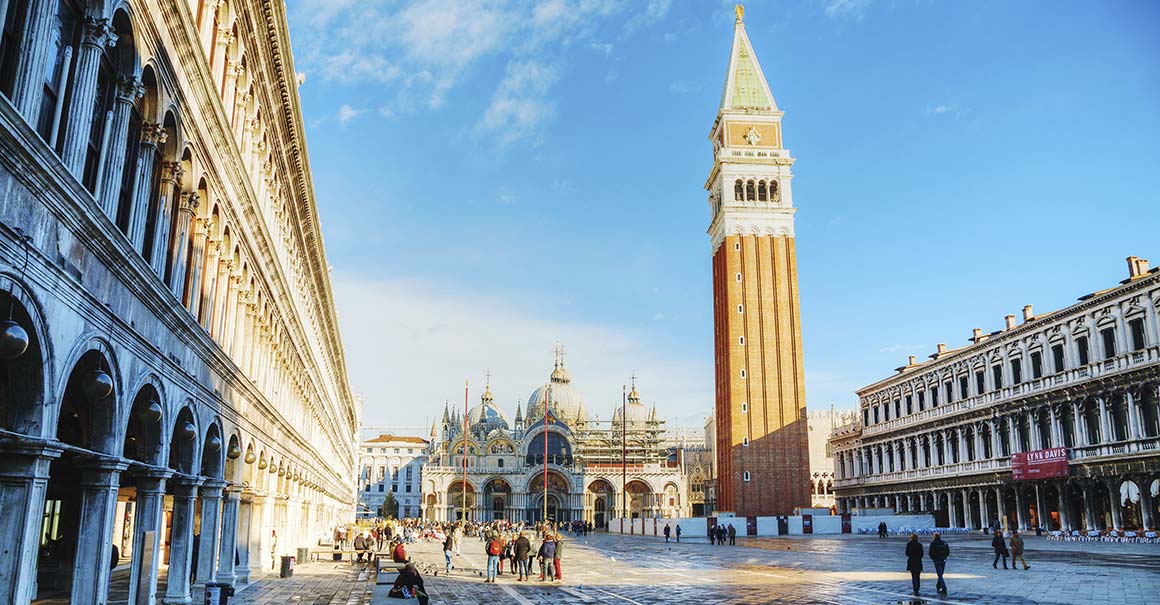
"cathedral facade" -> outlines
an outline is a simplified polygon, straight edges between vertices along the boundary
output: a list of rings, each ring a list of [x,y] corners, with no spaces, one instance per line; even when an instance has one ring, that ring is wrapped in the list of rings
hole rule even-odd
[[[466,415],[445,409],[441,424],[432,426],[429,448],[422,475],[423,517],[435,520],[536,522],[546,518],[558,522],[584,520],[601,529],[613,518],[668,518],[689,516],[688,485],[679,457],[664,440],[665,422],[659,419],[655,408],[642,404],[634,383],[625,401],[614,410],[611,421],[602,421],[590,414],[579,391],[574,388],[568,371],[558,359],[547,384],[534,389],[523,408],[518,403],[513,421],[495,404],[489,386]]]

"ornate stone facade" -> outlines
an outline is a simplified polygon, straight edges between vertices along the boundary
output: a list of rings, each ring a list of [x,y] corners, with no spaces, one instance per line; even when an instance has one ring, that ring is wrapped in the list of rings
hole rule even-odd
[[[422,468],[425,462],[429,441],[415,436],[384,433],[360,443],[359,464],[361,469],[359,477],[360,490],[357,516],[361,518],[411,518],[420,516],[422,507],[421,486]],[[394,502],[394,511],[386,504],[388,493]]]
[[[583,397],[571,384],[571,376],[559,359],[548,384],[534,390],[526,405],[526,419],[518,405],[513,423],[494,403],[489,387],[482,395],[480,404],[469,409],[466,416],[446,409],[440,427],[432,426],[431,444],[423,473],[424,516],[428,519],[489,521],[501,519],[532,522],[547,518],[562,521],[589,520],[598,528],[606,527],[609,520],[625,513],[628,518],[668,518],[689,516],[688,487],[682,464],[664,443],[664,421],[641,402],[634,386],[627,397],[623,420],[619,405],[608,422],[589,415]],[[463,453],[466,445],[466,485]],[[543,486],[547,469],[547,491]]]
[[[714,308],[717,465],[716,508],[743,516],[791,514],[795,508],[810,505],[809,457],[795,241],[791,167],[795,161],[781,141],[781,116],[751,45],[738,10],[726,81],[719,110],[709,136],[714,148],[714,165],[704,187],[709,193]]]
[[[0,512],[0,602],[20,604],[47,597],[88,605],[107,602],[111,577],[129,592],[129,603],[188,602],[196,581],[248,582],[272,567],[271,558],[310,544],[354,511],[355,439],[360,413],[348,385],[312,187],[283,3],[266,1],[13,0],[0,3],[0,140],[0,317]]]
[[[1157,502],[1160,486],[1160,269],[1148,270],[1146,260],[1129,257],[1129,278],[1114,287],[1082,297],[1075,306],[1037,316],[1025,306],[1022,324],[1009,314],[1005,329],[987,334],[976,328],[970,345],[953,351],[940,344],[928,362],[917,362],[914,357],[897,374],[858,391],[861,406],[858,415],[832,433],[838,506],[844,513],[859,507],[891,507],[900,512],[933,512],[941,526],[980,528],[999,520],[1009,527],[1058,529],[1155,528],[1160,521]],[[1068,476],[1014,481],[1012,455],[1064,447],[1068,458]]]

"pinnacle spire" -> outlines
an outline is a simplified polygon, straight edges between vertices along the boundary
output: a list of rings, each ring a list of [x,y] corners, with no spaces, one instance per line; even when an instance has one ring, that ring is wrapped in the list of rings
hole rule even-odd
[[[734,35],[726,79],[720,103],[719,111],[741,110],[746,111],[779,111],[745,30],[743,19],[744,7],[740,4],[735,7],[736,17]]]

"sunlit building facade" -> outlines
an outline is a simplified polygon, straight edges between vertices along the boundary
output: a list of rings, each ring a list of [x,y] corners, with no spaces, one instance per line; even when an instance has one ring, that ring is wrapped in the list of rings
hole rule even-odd
[[[988,333],[976,328],[968,346],[952,350],[941,344],[926,362],[911,358],[892,375],[858,391],[861,406],[856,416],[834,430],[830,439],[835,462],[837,507],[845,513],[861,508],[891,508],[902,513],[932,513],[941,526],[981,528],[998,521],[1005,527],[1087,530],[1155,528],[1160,521],[1160,289],[1160,271],[1138,257],[1128,257],[1128,279],[1106,289],[1081,297],[1074,306],[1038,315],[1027,305],[1020,322],[1015,315],[1007,315],[1004,329]]]
[[[665,444],[665,422],[658,418],[655,406],[651,409],[641,402],[634,383],[624,405],[617,405],[609,422],[590,414],[581,393],[572,385],[570,374],[559,357],[548,383],[535,389],[522,409],[518,403],[513,421],[495,404],[489,387],[466,415],[446,409],[439,427],[432,426],[432,441],[423,471],[424,516],[428,519],[489,521],[501,519],[532,522],[547,519],[564,522],[584,519],[603,529],[611,518],[671,518],[689,515],[688,486],[682,466]]]
[[[308,545],[354,513],[356,433],[361,414],[349,389],[312,186],[284,8],[279,1],[7,0],[0,7],[0,368],[0,603],[24,604],[47,599],[75,604],[189,602],[194,584],[210,581],[245,583],[272,568],[272,558]]]

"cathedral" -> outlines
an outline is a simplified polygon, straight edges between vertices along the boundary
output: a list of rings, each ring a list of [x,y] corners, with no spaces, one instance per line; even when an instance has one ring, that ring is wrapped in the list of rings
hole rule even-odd
[[[675,518],[690,515],[688,488],[679,450],[673,451],[665,441],[665,422],[659,419],[654,405],[651,409],[642,403],[634,382],[624,402],[617,405],[609,422],[590,414],[559,354],[548,382],[532,391],[524,407],[517,404],[513,421],[494,401],[489,382],[479,402],[464,414],[445,408],[441,423],[432,425],[426,463],[422,471],[423,518],[443,521],[453,520],[535,522],[545,518],[560,522],[583,520],[603,529],[611,518]]]

